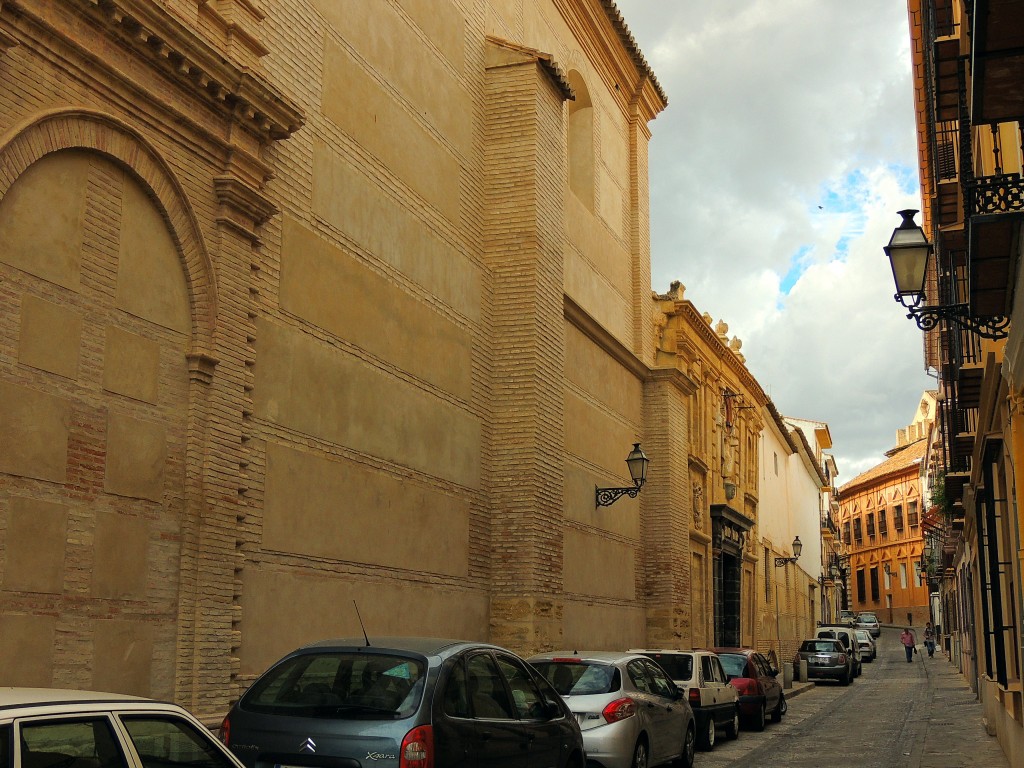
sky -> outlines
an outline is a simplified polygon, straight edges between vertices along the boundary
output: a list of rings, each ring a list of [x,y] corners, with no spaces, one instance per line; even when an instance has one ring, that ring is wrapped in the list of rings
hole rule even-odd
[[[911,422],[923,390],[936,386],[924,367],[922,334],[894,300],[893,277],[882,248],[899,222],[898,209],[920,207],[906,2],[895,0],[615,0],[618,7],[667,96],[669,107],[650,123],[652,289],[663,294],[676,279],[686,287],[685,297],[740,339],[747,366],[783,415],[828,422],[841,485],[885,459],[884,452],[896,444],[896,431]]]

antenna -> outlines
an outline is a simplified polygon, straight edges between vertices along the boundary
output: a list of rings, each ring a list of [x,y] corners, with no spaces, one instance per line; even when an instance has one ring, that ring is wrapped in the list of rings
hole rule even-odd
[[[364,626],[361,617],[356,601],[353,598],[353,603],[360,625],[361,630],[362,630],[367,647],[370,647],[370,643]]]

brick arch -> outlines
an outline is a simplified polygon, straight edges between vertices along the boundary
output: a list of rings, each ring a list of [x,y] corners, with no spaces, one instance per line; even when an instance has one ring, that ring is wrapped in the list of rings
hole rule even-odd
[[[148,141],[136,130],[117,118],[101,112],[83,109],[63,109],[38,115],[16,127],[0,138],[0,200],[28,167],[48,154],[64,150],[85,149],[106,156],[129,170],[151,197],[163,216],[178,249],[188,288],[192,326],[192,354],[211,356],[217,312],[215,274],[194,213],[180,184],[169,167]]]

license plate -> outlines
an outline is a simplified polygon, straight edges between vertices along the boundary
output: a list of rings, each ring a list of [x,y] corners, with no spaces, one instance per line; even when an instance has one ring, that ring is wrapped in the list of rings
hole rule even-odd
[[[829,663],[829,657],[812,657],[810,661],[815,665],[824,665]]]

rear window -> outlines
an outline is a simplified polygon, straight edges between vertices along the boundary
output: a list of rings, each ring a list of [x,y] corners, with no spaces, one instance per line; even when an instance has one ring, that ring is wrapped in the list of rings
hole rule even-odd
[[[374,653],[325,652],[299,655],[286,660],[271,669],[255,682],[239,703],[243,709],[267,714],[318,717],[366,719],[393,719],[411,716],[418,708],[422,697],[426,670],[423,661],[411,657]]]
[[[858,618],[859,621],[863,623],[877,623],[877,618],[875,614],[871,613],[861,613]]]
[[[746,664],[747,660],[745,656],[741,654],[736,654],[720,653],[719,658],[726,675],[730,678],[746,676]]]
[[[590,662],[562,661],[541,661],[531,663],[561,696],[598,694],[614,692],[621,688],[621,679],[618,669],[612,665]]]
[[[672,680],[690,680],[693,676],[693,655],[681,653],[666,654],[656,653],[647,653],[646,655],[660,665]]]
[[[806,652],[829,653],[839,652],[841,648],[835,640],[809,640],[803,642],[800,649],[801,652]]]

